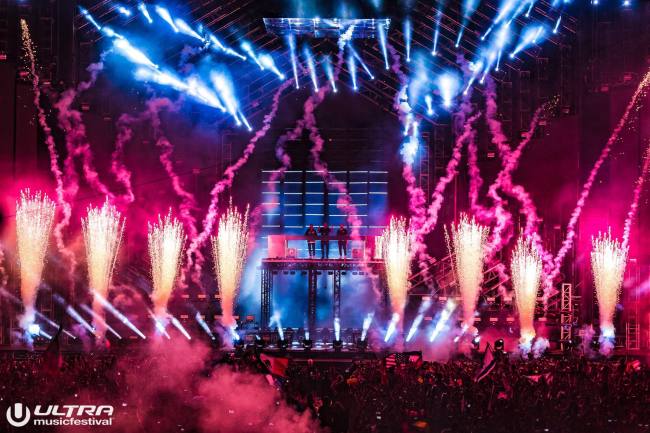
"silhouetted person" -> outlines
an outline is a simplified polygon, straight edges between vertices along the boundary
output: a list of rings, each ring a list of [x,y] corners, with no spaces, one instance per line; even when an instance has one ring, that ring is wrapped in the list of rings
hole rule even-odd
[[[342,223],[338,228],[337,233],[338,246],[339,254],[339,258],[346,258],[347,254],[348,231]]]
[[[329,259],[329,240],[331,229],[326,221],[319,229],[319,233],[321,241],[321,259]]]
[[[312,259],[315,257],[316,251],[316,241],[318,234],[312,223],[309,227],[305,233],[305,235],[307,238],[309,258]]]

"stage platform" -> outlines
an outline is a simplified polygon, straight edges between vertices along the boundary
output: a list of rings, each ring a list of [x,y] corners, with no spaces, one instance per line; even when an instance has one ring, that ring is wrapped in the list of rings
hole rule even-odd
[[[261,328],[268,331],[272,315],[274,275],[278,275],[281,271],[284,275],[294,275],[298,278],[307,276],[308,309],[307,314],[309,331],[314,331],[316,327],[318,277],[322,272],[326,272],[333,277],[333,317],[340,317],[341,295],[341,276],[349,272],[355,275],[367,275],[380,290],[382,294],[382,308],[387,308],[389,301],[388,292],[385,281],[385,268],[382,260],[338,259],[279,258],[266,258],[261,260]]]

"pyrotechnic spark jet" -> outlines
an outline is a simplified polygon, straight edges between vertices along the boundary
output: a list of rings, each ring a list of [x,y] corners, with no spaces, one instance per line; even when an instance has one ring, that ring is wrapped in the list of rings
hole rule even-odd
[[[370,326],[374,317],[374,313],[368,313],[364,319],[362,327],[361,341],[367,340],[366,339],[367,333]]]
[[[385,69],[389,71],[389,62],[387,50],[387,33],[386,24],[380,21],[377,26],[377,28],[381,49],[385,64]]]
[[[430,297],[423,300],[418,310],[418,314],[414,320],[406,338],[406,342],[409,342],[415,335],[424,317],[424,315],[431,305],[432,302]]]
[[[175,33],[179,33],[179,30],[175,24],[168,10],[160,6],[155,6],[155,10],[158,15],[171,26]]]
[[[296,90],[300,88],[298,76],[297,58],[295,40],[295,35],[291,33],[287,37],[288,44],[290,49],[290,53],[292,69],[294,78],[295,86]]]
[[[331,61],[329,56],[325,56],[323,62],[326,75],[330,83],[331,88],[334,93],[337,93],[337,88],[332,66]]]
[[[406,19],[404,23],[404,30],[403,28],[406,50],[406,61],[410,63],[411,57],[410,58],[411,51],[412,28],[410,19]]]
[[[459,81],[457,76],[451,73],[444,73],[438,77],[438,86],[443,102],[443,106],[446,108],[450,108],[452,105],[453,98],[457,95],[460,85]]]
[[[409,284],[408,280],[410,273],[411,236],[406,219],[400,218],[392,217],[389,226],[384,230],[381,241],[383,258],[386,274],[392,309],[394,318],[396,314],[398,318],[403,316]]]
[[[82,7],[79,7],[80,10],[82,14],[92,25],[96,27],[97,30],[101,30],[102,27],[101,27],[88,11],[88,10]]]
[[[511,268],[512,282],[515,293],[520,325],[520,329],[521,343],[528,347],[535,336],[534,321],[535,306],[537,298],[537,292],[540,284],[542,269],[542,261],[536,249],[531,241],[520,238],[514,250],[511,261]]]
[[[222,52],[228,55],[232,56],[237,57],[242,60],[246,60],[247,58],[241,54],[231,48],[227,47],[217,38],[212,34],[208,34],[208,37],[213,46]]]
[[[261,71],[265,69],[258,57],[253,50],[252,46],[247,42],[242,42],[241,47],[248,55],[257,64]]]
[[[455,301],[448,300],[446,305],[442,312],[441,312],[437,322],[429,338],[429,342],[433,342],[442,331],[456,307]]]
[[[145,3],[142,2],[138,4],[138,8],[149,24],[151,24],[154,22],[153,21],[149,12],[147,8]]]
[[[118,339],[122,339],[121,335],[104,320],[104,318],[98,315],[88,306],[84,304],[81,304],[81,309],[92,316],[96,320],[110,332],[115,335]],[[94,329],[92,332],[94,335]],[[83,321],[87,324],[87,322]]]
[[[592,238],[591,264],[599,307],[601,335],[607,338],[613,339],[615,334],[614,323],[614,315],[620,292],[627,260],[628,249],[623,247],[618,240],[612,239],[610,230],[606,233],[599,233],[597,237]]]
[[[454,264],[454,269],[461,295],[463,306],[463,315],[464,325],[469,327],[473,324],[475,308],[483,276],[483,266],[489,229],[477,223],[473,217],[470,221],[467,215],[462,214],[458,224],[451,224],[451,242],[445,229],[445,233],[449,251],[453,258]]]
[[[209,335],[212,340],[216,340],[214,335],[205,321],[199,312],[196,312],[195,317],[195,319],[197,322],[205,332]]]
[[[155,64],[141,51],[132,46],[126,39],[120,38],[116,38],[113,42],[114,47],[128,59],[134,63],[140,65],[146,66],[155,69],[159,67]]]
[[[20,319],[20,326],[25,329],[34,322],[35,312],[35,304],[37,296],[38,287],[40,283],[51,229],[55,213],[55,204],[47,195],[37,192],[32,195],[29,189],[20,192],[20,198],[16,204],[16,227],[17,249],[20,266],[20,288],[21,296],[25,310]]]
[[[104,298],[107,296],[124,228],[124,222],[119,211],[106,200],[102,208],[88,208],[87,217],[81,220],[85,244],[88,269],[89,288]],[[98,315],[103,316],[104,312],[98,299],[93,299],[93,309]],[[95,321],[94,326],[100,339],[104,336],[105,330],[101,325]]]
[[[348,67],[349,69],[352,82],[353,90],[358,90],[357,80],[356,75],[356,65],[354,56],[350,53],[348,60]]]
[[[303,53],[306,59],[313,87],[315,92],[318,92],[319,87],[314,60],[311,52],[306,45],[303,49]]]
[[[156,316],[163,319],[167,314],[167,304],[173,290],[179,271],[181,254],[186,239],[182,224],[169,213],[164,220],[159,216],[157,224],[148,224],[148,246],[151,263],[151,273],[153,286],[152,299]]]
[[[204,42],[204,39],[183,20],[177,17],[174,21],[175,25],[178,30],[178,32],[199,40]]]
[[[225,327],[234,325],[233,315],[235,298],[237,294],[246,257],[248,237],[248,207],[243,215],[231,205],[219,221],[217,235],[212,237],[212,248],[214,260],[214,269],[221,297],[222,317],[222,323]]]

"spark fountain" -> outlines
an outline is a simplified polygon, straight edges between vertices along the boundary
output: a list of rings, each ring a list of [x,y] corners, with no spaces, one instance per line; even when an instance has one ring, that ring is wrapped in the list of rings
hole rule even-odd
[[[401,322],[406,303],[409,284],[408,280],[410,273],[410,262],[411,236],[406,218],[400,218],[392,217],[389,225],[384,231],[381,238],[382,254],[385,266],[388,287],[393,315],[387,332],[384,340],[388,342],[393,332],[397,330],[397,325]]]
[[[511,268],[512,282],[516,297],[516,303],[519,317],[520,327],[520,346],[523,355],[529,353],[531,349],[531,343],[535,336],[535,331],[533,322],[537,297],[537,292],[540,284],[542,269],[542,263],[541,258],[530,239],[519,238],[511,259]]]
[[[17,250],[20,267],[20,291],[25,311],[20,320],[20,327],[26,331],[33,322],[36,314],[35,309],[38,287],[40,283],[51,229],[55,213],[55,203],[46,195],[39,192],[31,194],[30,189],[21,191],[20,198],[16,204],[16,228]]]
[[[172,217],[171,212],[163,219],[159,215],[157,224],[148,224],[148,246],[151,263],[151,274],[153,286],[152,298],[154,309],[154,314],[159,320],[165,321],[168,315],[167,310],[167,304],[172,292],[179,273],[181,253],[186,239],[182,225],[177,219]]]
[[[222,325],[230,330],[236,326],[233,315],[235,298],[237,294],[247,252],[248,236],[248,207],[243,215],[231,204],[226,212],[219,220],[217,235],[212,237],[212,249],[214,261],[214,269],[221,297],[222,317]]]
[[[615,335],[614,318],[615,311],[618,301],[627,260],[628,249],[617,240],[611,238],[611,230],[606,233],[599,233],[597,237],[592,239],[591,265],[599,308],[601,336],[600,335],[601,353],[606,355],[610,354],[613,348]]]
[[[106,200],[101,208],[88,207],[87,218],[82,219],[82,226],[85,243],[88,272],[89,286],[92,291],[97,293],[103,298],[107,298],[113,272],[124,228],[124,221],[120,212]],[[104,337],[106,329],[100,320],[93,320],[93,326],[96,331],[96,336],[100,339]],[[98,316],[104,318],[104,310],[99,299],[95,296],[92,303],[93,310]]]
[[[453,259],[454,269],[462,300],[463,316],[463,327],[469,327],[473,325],[475,309],[483,277],[483,267],[486,250],[487,239],[489,234],[489,228],[481,225],[463,213],[458,224],[451,223],[451,239],[446,229],[445,231],[449,252]]]

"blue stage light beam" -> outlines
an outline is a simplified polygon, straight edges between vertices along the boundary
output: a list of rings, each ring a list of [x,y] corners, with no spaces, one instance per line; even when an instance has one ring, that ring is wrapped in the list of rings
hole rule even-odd
[[[420,143],[419,140],[419,122],[415,121],[410,121],[411,127],[410,125],[411,132],[407,140],[403,143],[401,151],[402,156],[405,163],[412,165],[414,161],[418,151]],[[408,114],[411,116],[411,113]]]
[[[179,18],[175,18],[174,22],[179,33],[184,34],[191,37],[199,40],[203,42],[205,40],[183,20]]]
[[[11,293],[4,289],[5,288],[0,287],[0,295],[7,298],[17,305],[23,305],[21,300]],[[36,317],[42,320],[55,329],[59,329],[60,325],[56,323],[41,313],[37,310],[35,310]],[[73,339],[76,339],[76,336],[75,336],[65,329],[61,331]]]
[[[121,335],[104,320],[104,318],[99,315],[95,312],[88,306],[82,303],[80,306],[82,310],[89,314],[98,322],[119,339],[122,339]]]
[[[426,94],[424,98],[427,109],[427,115],[429,116],[433,116],[435,113],[433,107],[433,99],[431,95],[430,94]]]
[[[261,71],[265,69],[263,65],[262,65],[249,42],[242,42],[241,45],[242,50],[257,64]]]
[[[385,69],[388,70],[389,68],[389,62],[387,50],[387,33],[386,24],[380,20],[377,25],[378,37],[379,35],[380,46],[384,60],[385,65]]]
[[[150,317],[153,321],[157,332],[163,335],[168,339],[172,338],[166,330],[166,324],[165,324],[158,319],[158,318],[151,309],[147,309]]]
[[[194,75],[189,77],[187,81],[188,87],[187,93],[206,105],[219,109],[223,112],[227,112],[227,110],[216,94],[203,83],[198,76]]]
[[[433,39],[433,44],[431,54],[436,57],[438,53],[438,44],[440,32],[440,27],[446,2],[446,0],[437,0],[434,32]]]
[[[146,336],[125,316],[110,303],[95,291],[92,291],[94,297],[96,297],[104,308],[112,314],[126,326],[136,334],[143,339],[146,339]]]
[[[259,56],[259,60],[263,67],[268,70],[272,71],[279,79],[283,80],[286,78],[284,73],[280,72],[275,63],[271,55],[269,54],[263,54]]]
[[[242,60],[247,60],[247,57],[230,48],[226,46],[214,35],[209,33],[207,35],[212,47],[225,54],[236,57]]]
[[[375,77],[370,70],[359,54],[354,48],[351,43],[349,45],[348,43],[348,48],[352,54],[359,63],[366,73],[371,80],[375,80]]]
[[[217,91],[226,108],[226,111],[234,117],[239,127],[242,123],[238,116],[239,104],[235,96],[232,84],[225,74],[217,71],[211,71],[210,77],[214,87]]]
[[[170,320],[173,325],[185,336],[187,340],[191,340],[192,339],[190,335],[180,322],[176,317],[170,315]]]
[[[356,69],[356,64],[354,56],[351,53],[348,58],[348,66],[352,82],[352,86],[354,91],[358,90],[357,80]]]
[[[151,16],[145,3],[141,2],[140,2],[137,7],[148,23],[151,24],[153,23],[153,20]]]
[[[119,38],[113,39],[113,45],[115,49],[119,52],[125,57],[132,62],[139,65],[147,66],[154,69],[158,69],[158,66],[154,63],[141,51],[131,45],[128,40]]]
[[[385,335],[384,342],[387,343],[395,332],[396,330],[397,325],[400,319],[400,315],[397,313],[393,313],[393,314],[390,321]]]
[[[441,313],[435,326],[430,335],[429,340],[431,342],[435,341],[435,340],[443,330],[456,307],[456,303],[452,300],[448,300],[445,307]]]
[[[337,93],[338,90],[336,85],[335,78],[333,73],[333,69],[330,58],[327,54],[323,58],[323,63],[325,71],[327,77],[333,92]]]
[[[478,4],[478,0],[463,0],[462,8],[463,12],[463,16],[455,44],[455,47],[458,48],[462,39],[463,34],[469,20],[475,11]]]
[[[175,33],[176,33],[180,32],[176,25],[168,10],[162,7],[157,5],[155,8],[156,13],[165,21],[170,25]]]
[[[529,2],[529,6],[525,15],[526,18],[529,18],[536,1],[537,0],[528,0]]]
[[[281,340],[284,340],[284,331],[282,327],[281,321],[281,317],[279,312],[275,312],[271,318],[269,323],[269,327],[273,325],[274,324],[276,324],[279,335]]]
[[[318,91],[319,87],[314,59],[310,49],[306,45],[303,48],[303,53],[306,59],[310,76],[314,90],[314,91]]]
[[[443,101],[443,106],[446,108],[451,108],[454,97],[457,95],[460,84],[459,78],[454,74],[450,72],[442,73],[438,78],[438,86],[441,97]]]
[[[339,341],[341,340],[340,330],[341,330],[340,322],[340,318],[336,317],[335,316],[333,325],[334,327],[335,339]]]
[[[406,51],[406,61],[409,62],[411,61],[411,51],[412,29],[411,20],[407,18],[404,22],[403,27],[404,36]]]
[[[208,325],[205,321],[202,315],[197,311],[195,315],[195,319],[199,325],[206,333],[212,340],[215,340],[216,338],[212,331],[210,329]]]
[[[417,315],[412,324],[412,325],[407,334],[406,342],[410,342],[415,335],[420,325],[423,320],[425,314],[431,305],[432,302],[430,296],[421,302]]]
[[[374,313],[368,313],[364,319],[363,322],[362,328],[361,341],[365,341],[367,337],[367,333],[370,327],[374,317]]]
[[[176,90],[184,92],[188,90],[188,85],[182,81],[179,77],[170,72],[155,70],[144,67],[140,67],[135,70],[134,77],[139,81],[150,82],[154,82],[161,85],[171,87]]]
[[[523,30],[518,44],[515,48],[510,54],[510,58],[515,58],[516,55],[530,46],[539,43],[543,39],[545,31],[545,27],[542,25],[536,25],[532,26],[529,26],[524,29]]]
[[[101,30],[102,33],[111,38],[125,39],[123,36],[115,32],[111,27],[107,26],[103,26]]]
[[[80,10],[82,14],[97,30],[101,30],[102,26],[101,27],[98,23],[92,16],[88,11],[88,10],[82,7],[79,7]]]
[[[295,83],[295,88],[300,89],[298,74],[297,59],[295,40],[295,35],[289,34],[287,37],[288,44],[290,49],[290,53],[292,69]]]
[[[555,24],[552,32],[553,34],[557,34],[559,28],[561,23],[562,17],[562,15],[560,15],[557,20]]]
[[[132,11],[124,6],[120,5],[119,4],[116,8],[117,12],[126,17],[131,17],[132,15]]]

